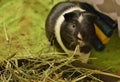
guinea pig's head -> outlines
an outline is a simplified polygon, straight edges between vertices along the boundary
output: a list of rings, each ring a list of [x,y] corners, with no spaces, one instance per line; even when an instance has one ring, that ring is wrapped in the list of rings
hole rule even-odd
[[[88,12],[84,11],[80,12],[81,11],[72,11],[74,12],[65,13],[64,15],[64,19],[65,19],[61,26],[61,36],[63,37],[61,37],[64,44],[67,48],[72,50],[76,48],[75,47],[79,44],[81,48],[85,46],[88,46],[90,46],[86,48],[89,50],[88,51],[90,50],[88,48],[90,47],[91,47],[94,41],[95,37],[96,33],[95,35],[94,21],[96,17],[96,16]]]

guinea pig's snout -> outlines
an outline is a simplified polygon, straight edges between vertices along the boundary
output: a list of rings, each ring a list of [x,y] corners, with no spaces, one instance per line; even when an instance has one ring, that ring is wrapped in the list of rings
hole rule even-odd
[[[81,34],[79,32],[77,35],[77,40],[80,46],[86,45],[85,44],[85,42],[84,42]]]

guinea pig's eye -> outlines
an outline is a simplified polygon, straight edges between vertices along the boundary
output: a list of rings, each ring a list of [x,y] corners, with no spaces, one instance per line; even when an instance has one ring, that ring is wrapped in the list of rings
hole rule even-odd
[[[73,28],[77,27],[76,26],[75,22],[73,22],[72,25]]]
[[[75,26],[77,25],[73,24],[73,28],[77,27]]]

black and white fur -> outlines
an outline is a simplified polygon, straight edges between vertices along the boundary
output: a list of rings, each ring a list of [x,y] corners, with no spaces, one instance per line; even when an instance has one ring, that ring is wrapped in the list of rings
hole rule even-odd
[[[93,24],[95,17],[95,16],[88,12],[80,8],[77,4],[78,3],[72,2],[60,2],[62,3],[58,3],[55,7],[54,6],[47,18],[46,23],[46,33],[47,37],[51,43],[52,44],[54,44],[58,46],[65,52],[69,55],[73,54],[75,49],[77,45],[79,45],[79,49],[76,52],[77,55],[80,55],[80,58],[82,62],[86,63],[88,60],[91,48],[92,45],[95,37],[95,30]]]

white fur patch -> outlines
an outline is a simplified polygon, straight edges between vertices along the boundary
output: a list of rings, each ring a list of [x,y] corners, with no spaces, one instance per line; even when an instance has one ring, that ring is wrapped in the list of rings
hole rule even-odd
[[[81,21],[82,23],[83,17],[81,14],[78,20],[81,24]]]
[[[82,36],[79,32],[77,36],[77,37],[81,39],[82,39]]]
[[[79,32],[77,36],[79,38],[78,41],[80,46],[84,46],[85,44],[82,40],[83,39],[81,34]],[[81,40],[79,40],[80,38]]]

